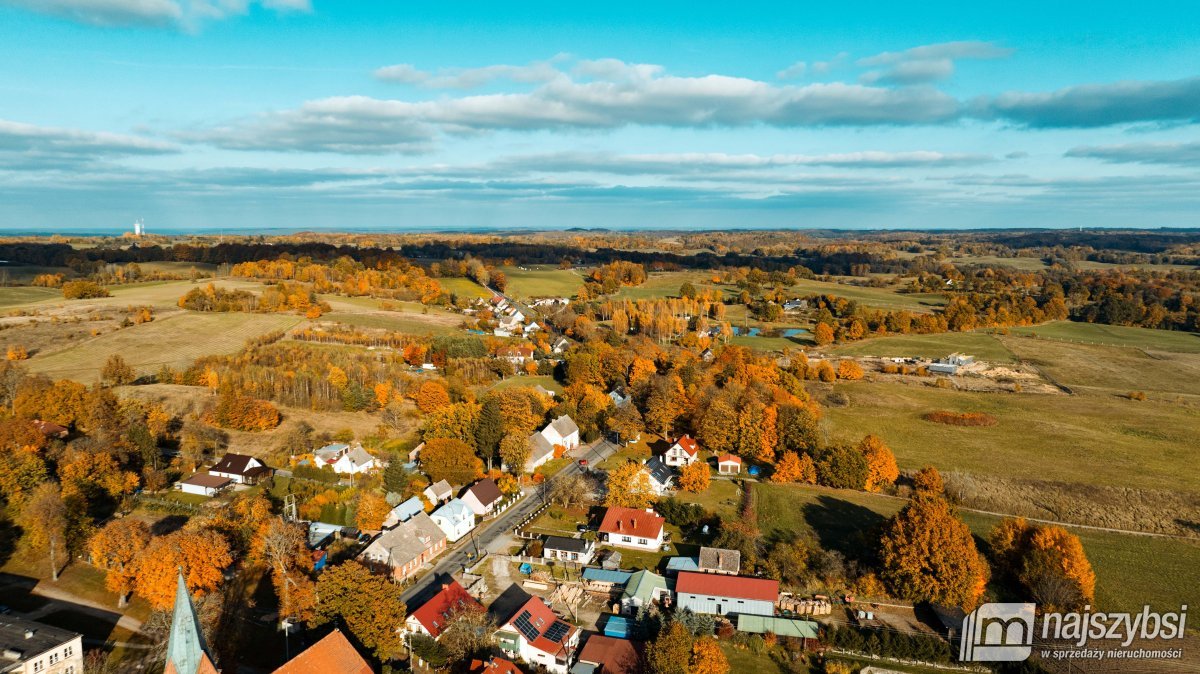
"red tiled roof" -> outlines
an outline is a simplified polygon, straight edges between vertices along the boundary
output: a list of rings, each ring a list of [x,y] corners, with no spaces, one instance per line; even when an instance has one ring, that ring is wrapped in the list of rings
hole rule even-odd
[[[201,660],[195,674],[221,674],[212,663],[207,654],[202,654]],[[179,674],[173,661],[168,661],[163,674]]]
[[[643,510],[621,507],[609,507],[598,531],[605,533],[625,535],[646,538],[657,538],[661,531],[665,520],[657,514]]]
[[[523,674],[522,670],[516,667],[514,663],[502,658],[494,657],[487,661],[479,660],[472,660],[468,671],[472,673],[489,674]]]
[[[455,580],[452,580],[427,602],[415,610],[411,614],[429,633],[432,637],[437,638],[445,627],[448,614],[459,609],[477,609],[482,611],[484,607],[474,598]]]
[[[328,635],[287,663],[275,670],[273,674],[372,674],[372,668],[353,647],[340,630],[336,629]]]
[[[689,456],[695,456],[698,452],[698,446],[695,440],[688,435],[684,435],[677,440],[676,444],[684,450]]]
[[[719,457],[718,462],[719,464],[732,462],[733,463],[742,464],[742,460],[739,456],[732,454],[728,453]]]
[[[524,612],[528,611],[530,615],[529,622],[538,630],[538,636],[531,641],[527,639],[531,647],[556,657],[565,650],[566,645],[579,630],[557,616],[544,602],[540,597],[533,596],[527,603],[518,609],[510,618],[505,627],[520,632],[513,624]],[[552,640],[546,636],[546,631],[557,622],[562,623],[566,628],[558,641]]]
[[[689,572],[680,572],[677,577],[676,592],[683,593],[775,602],[778,597],[779,589],[778,581],[767,579]]]
[[[609,637],[602,635],[593,635],[587,641],[580,652],[578,661],[599,665],[601,670],[605,674],[636,674],[642,671],[641,664],[641,643],[628,640]]]

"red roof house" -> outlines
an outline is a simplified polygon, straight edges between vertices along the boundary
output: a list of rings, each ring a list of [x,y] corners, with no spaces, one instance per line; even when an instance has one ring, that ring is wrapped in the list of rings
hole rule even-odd
[[[357,651],[340,630],[336,629],[328,635],[273,672],[273,674],[372,674],[372,668]]]
[[[649,509],[643,510],[621,507],[609,507],[606,512],[599,529],[600,533],[607,535],[607,541],[610,545],[655,550],[662,544],[665,519]]]
[[[450,580],[448,584],[443,584],[442,589],[424,604],[412,612],[406,619],[406,626],[410,632],[423,633],[437,639],[448,624],[448,619],[454,614],[464,610],[476,610],[483,611],[484,607],[455,580]]]
[[[471,661],[468,671],[473,674],[524,674],[512,661],[494,656],[485,661],[476,659]]]
[[[699,456],[699,449],[698,445],[694,439],[688,435],[684,435],[677,440],[664,454],[664,462],[667,465],[677,467],[689,465],[697,460]]]

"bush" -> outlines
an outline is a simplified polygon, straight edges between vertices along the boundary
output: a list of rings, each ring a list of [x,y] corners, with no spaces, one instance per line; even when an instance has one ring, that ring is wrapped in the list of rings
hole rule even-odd
[[[109,297],[110,293],[107,289],[92,281],[81,280],[64,283],[62,287],[63,295],[64,299],[84,299]]]
[[[943,410],[926,413],[922,418],[931,422],[957,426],[994,426],[997,422],[996,418],[988,414],[973,412],[958,413]]]
[[[1140,391],[1132,391],[1127,394],[1127,396],[1130,400],[1141,401],[1146,400],[1146,396],[1144,392]]]

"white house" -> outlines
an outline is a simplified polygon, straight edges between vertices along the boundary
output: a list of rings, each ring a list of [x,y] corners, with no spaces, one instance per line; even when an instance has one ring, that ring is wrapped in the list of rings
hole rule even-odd
[[[355,475],[370,472],[379,467],[379,462],[360,445],[356,444],[353,448],[343,454],[333,465],[334,473]]]
[[[669,466],[680,467],[692,464],[699,458],[699,449],[695,440],[688,435],[684,435],[677,440],[664,454],[664,463]]]
[[[606,512],[598,532],[605,536],[608,544],[613,546],[658,551],[663,542],[665,518],[657,515],[652,509],[641,510],[622,507],[609,507]]]
[[[566,674],[578,649],[581,630],[558,617],[539,597],[534,596],[514,613],[496,632],[497,644],[509,657],[516,656],[531,664],[542,667],[555,674]]]
[[[674,478],[675,474],[674,469],[668,466],[661,456],[656,456],[646,461],[643,468],[648,474],[650,483],[656,495],[661,496],[670,492],[674,485]]]
[[[0,624],[0,667],[4,673],[35,674],[82,674],[84,670],[84,651],[82,641],[83,635],[73,631],[4,614]]]
[[[556,354],[564,353],[570,347],[570,341],[564,337],[558,339],[552,346],[552,352]]]
[[[453,490],[451,486],[447,481],[443,479],[425,488],[423,493],[430,503],[437,504],[450,499],[453,497]]]
[[[227,478],[238,484],[256,484],[259,479],[270,476],[272,470],[256,458],[240,454],[228,453],[208,471],[210,475]]]
[[[578,563],[582,565],[590,563],[595,553],[595,545],[593,541],[581,538],[571,538],[559,536],[547,536],[543,544],[543,558],[549,560],[560,560]]]
[[[523,331],[527,336],[541,330],[541,326],[535,322],[531,322],[525,326]]]
[[[579,446],[579,428],[569,416],[564,415],[547,424],[541,431],[533,433],[529,438],[530,452],[525,465],[525,471],[531,473],[543,464],[553,458],[554,446],[561,446],[566,452]]]
[[[232,485],[233,481],[225,477],[221,477],[205,473],[198,473],[176,483],[175,488],[185,493],[212,497]]]
[[[475,525],[475,513],[463,500],[455,498],[431,513],[430,517],[433,521],[446,535],[450,542],[456,542],[472,530]]]
[[[490,478],[484,478],[474,484],[462,495],[461,499],[471,510],[475,515],[483,516],[491,512],[497,503],[502,500],[503,495],[495,481]]]
[[[332,443],[313,451],[315,467],[321,468],[328,466],[332,466],[350,449],[350,445],[343,443]]]

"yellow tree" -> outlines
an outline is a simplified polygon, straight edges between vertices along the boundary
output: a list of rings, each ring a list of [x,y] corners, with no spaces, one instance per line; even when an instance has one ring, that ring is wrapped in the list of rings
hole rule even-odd
[[[724,653],[716,639],[710,636],[706,636],[696,640],[692,646],[689,674],[728,674],[730,666]]]
[[[151,541],[151,534],[148,526],[143,520],[128,517],[112,520],[90,538],[88,549],[93,566],[106,571],[105,585],[108,590],[118,595],[118,607],[123,607],[127,604],[128,596],[134,590],[135,572],[135,560]]]
[[[381,529],[384,522],[391,508],[385,499],[375,492],[365,492],[360,495],[355,514],[355,523],[359,529],[375,531]]]
[[[941,495],[944,491],[944,482],[938,470],[931,465],[922,468],[914,474],[912,479],[914,492],[933,495]]]
[[[795,452],[786,452],[781,460],[777,463],[769,481],[781,483],[796,482],[815,484],[816,480],[815,465],[807,453],[802,455]]]
[[[173,606],[177,574],[182,570],[187,588],[197,597],[216,589],[223,579],[223,571],[232,561],[228,542],[220,533],[205,529],[191,529],[185,528],[164,536],[154,538],[136,561],[134,589],[137,594],[144,598],[156,609],[167,610]]]
[[[855,361],[846,359],[839,361],[837,369],[837,378],[847,380],[857,380],[862,379],[864,373],[860,365]]]
[[[656,495],[652,486],[649,475],[640,463],[630,461],[610,471],[607,480],[607,491],[604,502],[605,507],[619,506],[640,509],[648,507],[655,501]]]
[[[881,565],[881,578],[894,595],[911,600],[928,600],[970,609],[976,606],[985,588],[989,574],[988,567],[976,547],[972,533],[945,499],[919,495],[887,523],[880,541],[879,557]]]
[[[273,586],[280,603],[279,618],[291,618],[306,621],[312,619],[316,599],[315,586],[306,573],[312,568],[311,556],[307,547],[307,538],[303,526],[285,521],[277,516],[264,521],[256,534],[251,553],[253,559],[263,562],[271,569]]]
[[[329,568],[322,573],[317,583],[319,600],[313,620],[317,626],[338,618],[362,645],[372,650],[381,661],[397,659],[403,652],[404,645],[399,629],[405,618],[405,605],[402,599],[402,588],[371,572],[361,564],[353,560]]]
[[[707,463],[701,461],[697,461],[682,468],[679,479],[679,485],[682,490],[692,493],[699,493],[708,489],[711,482],[711,472]]]
[[[67,558],[67,534],[69,522],[69,514],[58,484],[52,481],[44,482],[35,489],[25,503],[20,513],[19,522],[24,530],[25,540],[34,551],[46,551],[53,581],[57,581],[63,560]]]
[[[434,380],[429,380],[424,382],[418,387],[414,397],[418,409],[423,413],[427,414],[433,411],[450,405],[450,397],[447,389],[441,382]]]
[[[879,437],[874,435],[867,435],[860,441],[858,448],[864,455],[867,461],[868,470],[866,482],[864,488],[869,491],[879,491],[885,487],[894,483],[899,476],[899,471],[893,453]]]

